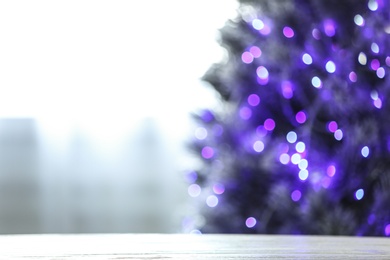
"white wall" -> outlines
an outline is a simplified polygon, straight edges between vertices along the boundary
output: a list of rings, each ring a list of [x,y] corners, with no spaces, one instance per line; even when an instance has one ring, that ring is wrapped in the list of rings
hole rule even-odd
[[[227,18],[235,15],[236,2],[232,0],[208,0],[186,1],[181,0],[117,1],[86,0],[48,1],[16,1],[0,1],[0,140],[11,140],[8,145],[0,144],[0,233],[41,232],[175,232],[180,230],[180,209],[185,208],[186,189],[180,175],[192,162],[190,156],[184,152],[183,141],[191,139],[192,127],[188,113],[200,107],[210,107],[216,103],[214,94],[198,80],[211,64],[220,60],[225,54],[215,41],[217,28],[221,27]],[[15,145],[19,140],[28,140],[20,146]],[[15,150],[14,154],[6,154],[10,147]],[[27,217],[11,218],[21,214]],[[23,193],[29,186],[31,191]]]

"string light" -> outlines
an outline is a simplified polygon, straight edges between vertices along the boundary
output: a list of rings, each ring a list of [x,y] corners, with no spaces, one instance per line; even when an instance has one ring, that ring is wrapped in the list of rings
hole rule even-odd
[[[388,106],[387,75],[390,65],[390,56],[382,56],[388,52],[389,40],[383,36],[390,33],[390,26],[380,19],[390,4],[385,1],[369,0],[365,7],[367,11],[361,10],[351,13],[348,23],[353,26],[352,33],[347,30],[344,23],[330,14],[322,21],[311,24],[308,32],[303,30],[296,21],[283,19],[283,23],[270,15],[256,18],[247,24],[253,37],[246,47],[236,52],[240,66],[236,75],[230,70],[233,66],[226,70],[227,79],[218,81],[229,90],[237,85],[239,89],[232,89],[231,94],[231,104],[237,104],[237,110],[240,120],[234,124],[235,117],[226,116],[229,120],[222,119],[227,131],[223,137],[214,141],[228,144],[218,148],[225,147],[235,155],[244,155],[237,163],[228,158],[226,162],[226,173],[235,177],[211,186],[211,195],[205,195],[205,190],[192,186],[190,196],[206,198],[207,207],[216,207],[220,202],[218,198],[233,196],[225,186],[242,191],[254,177],[273,198],[272,189],[283,180],[284,197],[303,211],[312,206],[308,196],[322,196],[330,202],[335,195],[359,205],[372,195],[365,182],[372,171],[372,159],[381,160],[383,149],[372,142],[387,138],[387,148],[390,153],[390,133],[383,112]],[[261,220],[255,207],[248,209],[247,216],[240,215],[241,226],[245,228],[254,228]],[[202,155],[207,163],[216,157],[217,147],[211,145],[202,148]],[[354,160],[365,172],[365,178],[349,176],[351,169],[348,164]],[[211,133],[209,128],[197,128],[195,136],[198,140],[209,140]],[[349,191],[338,195],[336,189],[343,184],[339,182],[352,177],[350,185],[345,184]],[[382,223],[381,227],[375,229],[390,237],[390,222]],[[379,218],[375,219],[375,213],[369,213],[366,218],[369,225],[375,225]],[[270,183],[261,183],[265,174],[272,176]],[[339,41],[346,35],[351,38],[345,41]],[[384,25],[373,28],[381,20]],[[254,194],[256,202],[263,199]],[[365,120],[369,114],[370,126]],[[247,198],[242,204],[251,203]],[[258,224],[256,231],[262,230]],[[351,46],[346,45],[350,40]],[[230,78],[232,74],[237,78]]]

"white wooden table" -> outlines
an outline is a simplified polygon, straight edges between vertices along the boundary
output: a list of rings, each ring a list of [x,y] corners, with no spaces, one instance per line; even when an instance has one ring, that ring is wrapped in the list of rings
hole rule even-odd
[[[301,236],[253,235],[194,235],[172,234],[93,234],[89,235],[0,235],[0,259],[53,259],[58,260],[63,259],[67,260],[72,259],[156,259],[390,259],[390,238],[364,237]]]

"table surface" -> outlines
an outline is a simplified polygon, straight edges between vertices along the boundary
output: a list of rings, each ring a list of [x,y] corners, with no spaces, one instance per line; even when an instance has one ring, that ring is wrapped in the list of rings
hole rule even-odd
[[[232,259],[390,259],[390,238],[376,237],[308,236],[264,235],[222,235],[218,234],[198,235],[170,234],[90,234],[68,235],[0,235],[0,259],[68,259],[118,259]]]

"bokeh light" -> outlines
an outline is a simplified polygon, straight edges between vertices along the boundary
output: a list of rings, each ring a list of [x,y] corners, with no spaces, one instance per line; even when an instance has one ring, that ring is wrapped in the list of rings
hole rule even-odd
[[[248,228],[252,228],[257,224],[257,220],[253,217],[249,217],[247,218],[245,223]]]
[[[324,22],[324,30],[325,34],[329,37],[333,37],[334,36],[336,32],[335,23],[334,21],[330,19],[326,19]]]
[[[246,51],[246,52],[243,53],[241,57],[242,61],[247,64],[249,64],[253,62],[254,58],[254,57],[251,53]]]
[[[212,208],[217,206],[219,202],[218,198],[214,195],[211,195],[207,197],[206,202],[207,205]]]
[[[321,88],[322,86],[322,82],[319,77],[315,76],[314,76],[311,81],[312,85],[316,88]]]
[[[302,170],[306,170],[308,166],[308,161],[306,159],[302,159],[298,164],[299,169]]]
[[[333,61],[329,61],[327,62],[325,67],[328,72],[330,73],[334,73],[336,70],[336,66],[334,62]]]
[[[357,74],[353,71],[349,73],[349,78],[351,82],[356,82],[357,80]]]
[[[320,31],[316,28],[312,30],[312,35],[314,39],[319,40],[321,39],[321,35]]]
[[[327,168],[327,174],[329,177],[333,177],[335,175],[336,171],[336,167],[333,165],[329,165]]]
[[[265,126],[261,125],[257,127],[256,130],[256,134],[260,137],[265,137],[268,133],[268,131],[263,127]]]
[[[256,141],[253,145],[254,152],[255,151],[259,153],[263,151],[265,147],[264,143],[261,141],[260,140]]]
[[[385,232],[384,232],[386,236],[390,236],[390,224],[387,224],[385,227]]]
[[[380,98],[376,98],[378,99],[373,100],[373,103],[375,107],[379,109],[382,108],[382,100]]]
[[[295,147],[296,151],[300,153],[303,153],[305,151],[306,147],[304,142],[298,142]]]
[[[372,52],[377,54],[378,52],[379,54],[379,48],[378,44],[374,42],[374,43],[371,44],[371,48]]]
[[[309,176],[309,172],[306,170],[300,170],[299,173],[299,179],[303,181],[307,180],[308,176]]]
[[[338,127],[338,126],[337,122],[333,121],[330,121],[328,124],[328,131],[332,132],[333,133],[337,131]]]
[[[368,157],[368,156],[370,152],[369,147],[368,146],[364,146],[361,150],[361,155],[364,157]]]
[[[298,153],[294,153],[291,157],[291,162],[296,165],[298,165],[301,160],[301,155]]]
[[[372,70],[376,70],[380,67],[380,63],[378,59],[373,59],[370,64]]]
[[[358,189],[355,193],[355,197],[357,200],[361,200],[364,196],[364,190],[362,189]]]
[[[213,185],[213,189],[214,193],[219,195],[224,193],[225,189],[225,186],[222,184],[218,183]]]
[[[365,53],[364,52],[360,52],[358,56],[358,62],[362,65],[366,65],[367,63],[367,57]]]
[[[256,71],[257,75],[260,79],[267,79],[269,75],[269,73],[267,69],[263,66],[259,66]]]
[[[264,24],[263,28],[259,30],[262,35],[266,36],[270,34],[271,33],[271,29],[270,26],[269,26],[266,24]]]
[[[383,67],[379,67],[376,72],[377,77],[382,79],[383,78],[385,77],[385,71]]]
[[[301,191],[297,190],[294,190],[291,194],[291,199],[296,202],[300,200],[302,195]]]
[[[359,26],[364,26],[365,22],[363,17],[359,14],[357,14],[356,16],[355,14],[354,20],[355,24]]]
[[[290,159],[290,156],[286,153],[282,153],[279,158],[279,161],[283,164],[285,165],[289,163]]]
[[[258,30],[262,30],[264,28],[264,24],[262,20],[258,19],[254,19],[252,22],[252,25],[254,29]]]
[[[262,52],[260,48],[256,46],[252,46],[249,51],[250,51],[250,53],[254,56],[252,57],[259,58],[261,56]]]
[[[249,95],[247,100],[249,105],[254,106],[254,107],[259,105],[260,101],[260,97],[256,94],[253,94]]]
[[[283,33],[286,38],[292,38],[294,36],[294,32],[292,28],[291,27],[285,26],[283,29]]]
[[[306,113],[304,111],[300,111],[296,114],[296,118],[295,116],[297,122],[301,124],[305,123],[307,119]]]
[[[376,0],[369,0],[368,4],[368,8],[372,11],[376,11],[378,8],[378,4]]]
[[[286,136],[287,141],[290,143],[295,143],[297,140],[297,135],[294,131],[290,131]]]
[[[195,131],[195,137],[200,140],[204,140],[207,136],[208,134],[207,130],[203,127],[197,127]]]
[[[274,120],[270,118],[269,118],[265,120],[264,123],[264,128],[269,131],[275,130],[274,129],[276,125]]]
[[[207,146],[203,148],[201,153],[203,158],[208,159],[212,158],[214,155],[214,149],[208,146]]]
[[[240,117],[244,120],[247,120],[251,118],[252,114],[252,110],[249,108],[245,106],[241,108],[239,112]]]
[[[201,187],[197,184],[191,184],[188,188],[188,194],[192,197],[198,197],[200,195],[201,191]]]
[[[312,64],[313,61],[311,56],[309,54],[305,53],[304,55],[303,53],[302,60],[306,65],[308,65]]]
[[[293,96],[293,86],[291,82],[289,81],[283,81],[281,85],[282,90],[282,94],[284,98],[289,99],[291,99]]]
[[[341,129],[339,129],[335,131],[334,136],[336,140],[341,141],[343,138],[343,133]]]

